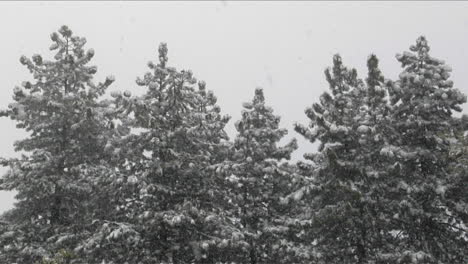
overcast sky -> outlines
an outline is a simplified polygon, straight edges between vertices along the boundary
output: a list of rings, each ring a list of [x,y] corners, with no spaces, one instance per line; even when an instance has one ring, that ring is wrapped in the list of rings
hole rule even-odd
[[[135,79],[147,71],[146,63],[150,60],[157,61],[157,47],[160,42],[168,43],[170,64],[180,69],[189,69],[193,71],[197,79],[207,81],[207,87],[215,92],[223,112],[232,116],[228,131],[231,136],[235,135],[233,123],[240,117],[241,103],[250,100],[256,87],[264,87],[267,101],[282,118],[282,125],[290,130],[290,137],[298,137],[301,147],[293,157],[298,160],[305,151],[313,151],[316,147],[304,141],[293,130],[294,122],[307,122],[303,109],[312,104],[327,87],[322,71],[331,64],[333,54],[340,53],[346,65],[357,68],[363,78],[366,73],[366,59],[371,52],[379,57],[382,69],[387,78],[395,78],[401,69],[395,58],[396,53],[405,51],[421,35],[427,36],[432,49],[432,55],[444,60],[453,67],[452,79],[460,90],[468,95],[468,51],[468,2],[269,2],[176,2],[0,2],[0,35],[2,40],[0,48],[0,107],[5,108],[11,101],[13,87],[30,78],[29,72],[18,62],[21,55],[31,56],[37,52],[50,59],[53,55],[47,50],[51,43],[49,35],[65,23],[78,35],[86,37],[88,41],[87,48],[94,48],[96,53],[93,63],[98,66],[98,80],[103,80],[108,75],[116,75],[116,81],[109,90],[128,90],[138,94],[144,89],[135,86]],[[0,122],[0,157],[15,157],[12,144],[26,135],[23,131],[16,129],[13,122],[3,118]],[[0,192],[0,212],[10,208],[14,200],[13,193]]]

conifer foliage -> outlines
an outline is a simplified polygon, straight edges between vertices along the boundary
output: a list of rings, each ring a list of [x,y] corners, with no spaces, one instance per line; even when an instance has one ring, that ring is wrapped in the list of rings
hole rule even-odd
[[[164,43],[159,46],[159,63],[148,63],[151,72],[146,73],[143,78],[137,78],[137,84],[147,90],[143,95],[131,97],[130,92],[114,93],[116,107],[123,117],[123,124],[128,132],[121,139],[109,147],[120,165],[118,175],[114,184],[115,205],[119,211],[111,222],[106,221],[98,233],[88,241],[85,247],[88,253],[93,252],[97,261],[125,261],[149,263],[177,263],[206,262],[215,257],[218,242],[226,235],[222,228],[223,222],[217,202],[220,198],[213,173],[208,168],[219,161],[225,151],[227,135],[223,129],[230,117],[221,115],[214,94],[206,89],[204,82],[197,82],[192,73],[167,66],[168,58],[168,48]],[[116,251],[115,255],[106,254],[100,243],[104,243],[105,249]],[[128,245],[141,248],[141,251],[128,252]]]
[[[100,99],[115,79],[111,76],[96,85],[93,80],[98,68],[89,64],[94,55],[93,49],[85,50],[86,39],[75,35],[66,25],[51,35],[54,59],[48,60],[39,55],[19,59],[32,75],[32,79],[13,89],[13,101],[0,115],[9,118],[30,135],[14,144],[20,158],[1,158],[0,163],[10,169],[0,179],[0,190],[16,190],[18,194],[15,208],[0,215],[0,263],[134,263],[139,264],[162,263],[420,263],[457,264],[468,263],[467,142],[468,117],[453,114],[461,111],[466,98],[450,80],[450,67],[430,55],[427,39],[420,37],[408,52],[396,56],[404,69],[396,80],[385,79],[375,54],[367,58],[367,78],[360,79],[355,69],[344,66],[341,56],[333,56],[333,66],[324,72],[330,88],[305,111],[309,125],[295,125],[295,131],[312,143],[319,142],[318,152],[304,154],[304,159],[292,164],[291,155],[298,147],[295,138],[282,145],[288,130],[280,127],[280,118],[266,102],[263,89],[257,88],[251,101],[244,103],[241,118],[234,124],[237,132],[232,142],[224,130],[231,117],[222,114],[215,95],[188,70],[179,70],[168,65],[168,45],[161,43],[158,50],[158,62],[148,62],[149,71],[135,82],[144,93],[113,91],[110,99]]]
[[[309,128],[301,125],[296,125],[296,131],[311,141],[320,140],[319,153],[305,155],[318,166],[313,169],[314,178],[309,188],[305,189],[309,196],[313,199],[311,220],[315,247],[319,253],[315,257],[317,261],[324,261],[324,263],[355,262],[364,263],[369,241],[367,237],[369,218],[365,200],[365,176],[362,171],[361,164],[356,161],[360,147],[359,143],[360,133],[369,128],[359,124],[360,110],[363,105],[364,84],[357,76],[356,70],[345,67],[340,56],[335,54],[332,68],[324,71],[332,93],[324,92],[320,98],[320,103],[316,103],[305,111],[311,121]]]
[[[14,102],[9,105],[8,109],[1,112],[2,116],[7,116],[16,122],[16,126],[30,133],[28,137],[15,143],[15,149],[24,153],[20,158],[3,160],[4,164],[9,166],[10,170],[2,179],[0,186],[2,190],[18,190],[16,207],[11,214],[14,218],[7,244],[0,253],[8,255],[8,262],[32,263],[40,257],[64,247],[73,246],[80,238],[76,230],[83,229],[92,205],[87,202],[93,188],[93,180],[99,175],[88,175],[89,168],[100,163],[105,156],[102,150],[105,144],[110,120],[106,115],[108,104],[97,99],[105,93],[106,88],[115,80],[110,76],[103,83],[93,84],[93,76],[98,68],[88,65],[94,54],[94,49],[85,50],[86,39],[73,35],[69,27],[63,26],[58,32],[51,35],[53,43],[49,49],[57,52],[52,60],[47,60],[39,55],[34,55],[31,60],[23,55],[20,60],[33,76],[33,81],[24,81],[22,86],[14,89]]]
[[[279,128],[280,117],[273,114],[273,109],[266,105],[263,90],[258,88],[252,101],[243,104],[242,118],[235,124],[238,133],[234,141],[230,157],[220,165],[222,175],[226,178],[227,199],[230,209],[229,214],[234,220],[238,239],[234,239],[233,247],[237,247],[241,249],[237,260],[241,263],[265,263],[278,261],[282,256],[276,254],[280,251],[279,241],[282,236],[282,228],[280,218],[286,210],[280,205],[281,198],[288,194],[291,179],[288,171],[282,166],[282,162],[288,161],[293,151],[298,147],[295,138],[283,146],[279,146],[279,142],[287,133],[286,129]]]
[[[452,185],[453,178],[448,171],[450,161],[449,157],[451,146],[458,141],[455,135],[459,135],[464,125],[459,123],[465,120],[452,117],[453,111],[461,112],[461,104],[466,103],[466,96],[453,87],[453,82],[449,79],[451,70],[444,62],[429,55],[430,48],[425,37],[421,37],[410,47],[410,51],[397,55],[397,60],[402,63],[403,70],[398,79],[389,89],[391,103],[393,107],[391,116],[392,138],[385,153],[395,164],[391,169],[389,188],[385,194],[392,197],[393,218],[396,230],[400,230],[399,243],[405,253],[402,259],[417,255],[422,263],[462,263],[466,258],[466,226],[458,214],[459,208],[446,194],[447,187]],[[444,135],[450,135],[447,139]]]

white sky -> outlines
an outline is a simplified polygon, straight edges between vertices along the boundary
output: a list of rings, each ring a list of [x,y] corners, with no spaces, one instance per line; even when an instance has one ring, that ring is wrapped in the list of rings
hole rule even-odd
[[[160,42],[168,42],[170,64],[180,69],[191,69],[199,80],[206,80],[208,88],[215,92],[223,112],[233,116],[227,131],[234,137],[234,121],[240,119],[241,103],[251,99],[255,88],[259,86],[264,88],[267,101],[282,118],[282,125],[290,130],[290,135],[299,139],[302,148],[294,154],[298,160],[304,152],[313,151],[315,147],[301,139],[293,130],[293,122],[307,122],[304,112],[305,108],[318,100],[319,95],[328,87],[323,74],[324,69],[331,65],[333,54],[340,53],[346,65],[358,68],[361,78],[366,76],[366,59],[371,52],[379,56],[381,68],[387,78],[395,78],[401,70],[395,58],[396,53],[407,50],[419,35],[426,35],[432,48],[432,55],[444,60],[453,67],[452,79],[460,90],[468,95],[468,79],[464,78],[468,68],[468,2],[269,2],[177,2],[0,2],[0,34],[2,38],[0,49],[0,107],[5,108],[11,102],[12,89],[24,80],[30,79],[29,72],[18,62],[21,55],[29,56],[38,53],[50,58],[54,55],[47,50],[51,43],[49,35],[65,23],[78,35],[86,37],[88,41],[87,48],[95,48],[96,54],[92,63],[98,66],[98,80],[104,80],[106,75],[116,75],[116,81],[110,90],[129,90],[136,94],[143,90],[135,85],[135,79],[147,71],[146,63],[150,60],[157,61],[157,47]],[[12,143],[26,135],[23,131],[16,129],[13,122],[3,117],[0,121],[0,157],[15,157]],[[0,192],[0,212],[12,207],[13,193]]]

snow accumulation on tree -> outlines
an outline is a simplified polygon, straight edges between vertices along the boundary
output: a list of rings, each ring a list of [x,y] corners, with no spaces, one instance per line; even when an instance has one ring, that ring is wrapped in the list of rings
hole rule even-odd
[[[265,100],[263,90],[258,88],[252,101],[243,104],[243,108],[241,120],[237,121],[235,125],[238,133],[232,145],[231,153],[224,162],[218,165],[217,172],[226,178],[224,185],[226,193],[226,209],[236,228],[236,233],[241,238],[233,246],[239,247],[239,252],[235,255],[235,260],[240,263],[269,263],[279,261],[288,255],[282,253],[287,249],[287,245],[282,245],[286,229],[283,225],[282,219],[287,209],[280,203],[281,197],[287,195],[290,187],[290,175],[283,162],[289,160],[292,152],[298,147],[295,139],[284,146],[278,146],[279,141],[287,134],[287,130],[279,128],[280,117],[273,114],[273,109],[265,104]],[[225,261],[234,260],[232,254]]]
[[[94,54],[94,49],[85,50],[86,39],[74,35],[68,27],[62,26],[58,32],[51,35],[52,44],[49,50],[56,51],[52,60],[48,60],[39,55],[33,55],[32,59],[22,56],[20,61],[33,76],[33,81],[26,81],[14,89],[14,101],[1,114],[10,118],[16,122],[16,126],[29,132],[28,138],[15,142],[15,149],[24,153],[19,159],[3,159],[2,163],[10,168],[9,172],[1,179],[1,190],[18,190],[17,201],[14,209],[6,214],[5,219],[12,224],[5,229],[9,230],[2,235],[2,246],[1,257],[9,263],[30,263],[61,248],[76,245],[86,231],[88,223],[93,217],[95,206],[92,195],[100,175],[92,173],[94,168],[101,166],[102,161],[107,158],[103,150],[108,136],[113,132],[109,129],[111,108],[108,102],[98,100],[115,78],[109,77],[102,83],[97,84],[93,83],[93,76],[97,71],[97,67],[88,65]]]
[[[21,158],[1,158],[0,163],[10,169],[0,179],[0,190],[18,191],[16,207],[0,216],[0,263],[100,263],[104,264],[195,263],[402,263],[468,263],[468,200],[468,162],[467,115],[453,115],[461,110],[466,98],[450,80],[450,67],[441,60],[431,57],[427,40],[420,36],[410,50],[396,56],[403,70],[396,80],[386,79],[380,69],[377,55],[367,57],[367,77],[361,80],[356,70],[346,67],[340,54],[333,57],[333,65],[324,72],[329,88],[305,112],[310,124],[295,124],[295,131],[309,141],[320,143],[318,152],[305,154],[303,160],[292,162],[291,155],[298,147],[296,139],[280,145],[289,130],[280,127],[280,118],[267,103],[264,90],[256,88],[252,100],[242,105],[241,118],[235,124],[237,133],[231,141],[224,129],[231,117],[223,114],[213,92],[189,70],[180,70],[169,65],[167,44],[160,44],[156,62],[148,62],[149,71],[136,80],[136,89],[144,89],[144,93],[112,92],[110,100],[101,98],[114,80],[112,76],[96,84],[93,78],[98,69],[90,64],[95,50],[85,49],[86,39],[75,35],[66,25],[51,35],[53,59],[46,59],[41,56],[21,57],[20,61],[32,75],[32,79],[13,89],[13,101],[0,115],[15,120],[17,128],[29,132],[27,138],[13,143]]]
[[[466,97],[457,90],[449,79],[450,68],[441,61],[429,56],[429,48],[424,37],[420,37],[410,49],[413,53],[407,52],[396,56],[404,68],[397,81],[385,80],[378,69],[378,59],[373,55],[368,58],[369,73],[365,85],[356,78],[355,71],[343,67],[340,56],[335,56],[333,70],[327,70],[326,74],[332,94],[324,93],[320,99],[320,104],[316,103],[305,112],[311,120],[309,128],[298,124],[295,130],[311,141],[319,140],[321,145],[318,153],[306,155],[314,164],[310,172],[312,179],[308,186],[299,188],[299,192],[308,191],[309,201],[302,206],[312,207],[311,214],[306,216],[311,220],[310,235],[317,253],[314,259],[319,263],[464,263],[467,255],[466,218],[467,209],[465,200],[456,194],[466,183],[466,175],[449,171],[454,165],[459,168],[462,158],[454,159],[450,152],[466,129],[467,117],[457,118],[452,116],[452,111],[461,111],[460,105],[466,101]],[[390,94],[386,103],[386,90]],[[455,188],[448,194],[448,188]]]

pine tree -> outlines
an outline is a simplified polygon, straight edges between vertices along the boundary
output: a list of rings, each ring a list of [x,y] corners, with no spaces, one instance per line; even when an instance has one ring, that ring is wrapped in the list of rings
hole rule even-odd
[[[451,142],[449,156],[449,166],[447,169],[448,177],[444,195],[446,200],[447,207],[450,208],[450,218],[447,220],[454,226],[452,226],[455,230],[460,231],[460,245],[455,245],[461,247],[460,252],[465,255],[465,259],[461,258],[459,259],[463,262],[468,261],[466,257],[468,253],[466,250],[466,244],[468,240],[468,233],[466,228],[468,221],[468,197],[465,195],[468,190],[468,174],[466,173],[468,170],[468,138],[466,132],[468,129],[468,116],[464,115],[460,118],[456,117],[453,118],[454,123],[451,125],[455,127],[454,131],[447,135],[442,135],[441,137]]]
[[[216,98],[212,92],[206,90],[204,82],[198,82],[198,90],[195,86],[197,82],[190,71],[180,71],[168,66],[167,47],[164,43],[159,48],[159,64],[151,63],[147,64],[152,71],[137,79],[137,84],[148,89],[143,95],[131,97],[130,92],[113,94],[117,107],[128,118],[123,118],[123,125],[132,130],[109,148],[121,165],[111,188],[118,197],[113,202],[117,209],[114,220],[105,222],[94,236],[85,243],[83,249],[97,261],[135,262],[152,263],[158,262],[181,263],[211,263],[217,256],[217,248],[224,234],[222,217],[219,217],[220,206],[218,206],[219,194],[214,176],[209,167],[219,161],[225,151],[227,137],[224,128],[230,117],[220,115],[220,107],[216,105]],[[140,249],[134,252],[127,249],[130,245]]]
[[[53,60],[45,60],[39,55],[35,55],[30,59],[22,55],[20,62],[27,67],[34,78],[33,82],[25,81],[22,86],[14,89],[14,103],[10,104],[8,109],[1,112],[2,116],[7,116],[16,122],[16,126],[30,133],[28,137],[15,143],[15,150],[23,153],[19,159],[3,159],[3,164],[9,166],[10,170],[2,179],[0,186],[2,190],[10,190],[14,189],[18,192],[16,205],[11,214],[11,230],[14,234],[8,248],[0,251],[10,262],[31,263],[62,248],[72,249],[89,218],[87,201],[94,187],[93,176],[87,173],[88,168],[99,164],[105,156],[102,150],[106,141],[106,135],[110,121],[106,115],[108,104],[98,99],[113,81],[113,77],[108,77],[104,83],[93,84],[93,76],[98,68],[87,65],[95,54],[92,49],[85,51],[84,46],[87,39],[73,35],[71,30],[66,26],[62,26],[58,32],[51,35],[53,43],[50,49],[57,51]]]
[[[356,139],[359,143],[359,147],[355,154],[354,164],[360,171],[361,177],[355,184],[359,189],[360,193],[359,202],[359,209],[363,223],[361,226],[361,236],[362,250],[359,257],[360,262],[370,261],[378,263],[382,260],[384,264],[387,255],[392,253],[396,242],[392,234],[391,225],[389,225],[389,220],[394,213],[389,209],[388,204],[392,202],[384,195],[387,191],[386,185],[388,177],[388,168],[392,165],[386,157],[381,153],[383,149],[387,147],[389,139],[388,136],[392,128],[389,125],[391,108],[387,101],[386,92],[386,87],[393,83],[389,80],[385,80],[383,75],[378,67],[378,58],[374,55],[370,55],[367,61],[368,73],[364,95],[364,103],[361,107],[357,122],[357,137]]]
[[[395,257],[404,264],[415,260],[420,263],[466,263],[467,241],[462,238],[466,233],[463,221],[457,213],[456,203],[452,202],[446,188],[453,187],[453,178],[449,171],[451,145],[458,140],[453,136],[460,133],[460,125],[456,125],[460,120],[453,117],[453,111],[461,112],[461,104],[466,103],[466,96],[453,87],[453,82],[449,80],[451,68],[442,61],[430,56],[428,43],[424,37],[420,37],[410,49],[412,51],[397,55],[397,60],[402,63],[403,70],[398,79],[389,89],[392,107],[391,125],[393,129],[391,142],[384,152],[395,164],[392,168],[387,196],[394,201],[389,205],[394,211],[393,221],[395,230],[399,232],[397,236],[401,251]],[[444,138],[449,134],[451,138]]]
[[[220,165],[219,173],[226,176],[226,187],[230,210],[230,216],[234,219],[237,229],[232,235],[230,247],[234,251],[228,260],[240,263],[271,263],[281,261],[281,253],[280,243],[284,230],[281,219],[287,210],[279,201],[288,193],[291,179],[289,173],[282,163],[290,159],[291,153],[298,147],[295,139],[284,146],[279,146],[279,141],[287,134],[287,130],[279,128],[280,117],[273,114],[273,109],[265,104],[265,99],[262,89],[256,89],[252,102],[244,103],[241,120],[236,123],[238,134],[235,139],[231,157]]]
[[[455,217],[456,219],[460,219],[463,224],[457,227],[459,228],[465,226],[468,221],[468,198],[465,194],[468,190],[468,174],[466,173],[468,170],[468,136],[465,131],[468,130],[468,116],[464,115],[459,119],[455,118],[456,122],[455,126],[459,126],[456,133],[446,136],[449,140],[453,137],[455,137],[457,141],[453,141],[449,155],[451,164],[448,170],[450,178],[445,194],[449,206],[452,210],[451,212]],[[468,241],[468,232],[465,231],[462,236]]]
[[[343,66],[341,56],[334,55],[332,69],[327,69],[325,73],[332,95],[325,91],[320,98],[320,103],[316,103],[305,111],[311,121],[309,128],[299,124],[295,130],[311,142],[320,141],[319,152],[305,155],[312,163],[309,174],[313,178],[309,184],[301,188],[292,195],[296,200],[305,199],[305,194],[310,199],[309,206],[313,209],[303,209],[308,211],[311,224],[310,235],[313,244],[312,257],[318,263],[367,263],[368,255],[370,223],[368,208],[366,178],[364,169],[358,160],[362,157],[358,157],[363,139],[360,135],[369,128],[361,123],[363,109],[366,103],[366,91],[364,83],[357,76],[356,69],[349,69]],[[369,80],[376,81],[381,77],[372,76]],[[377,91],[375,87],[369,91]],[[371,100],[377,101],[375,97]]]

